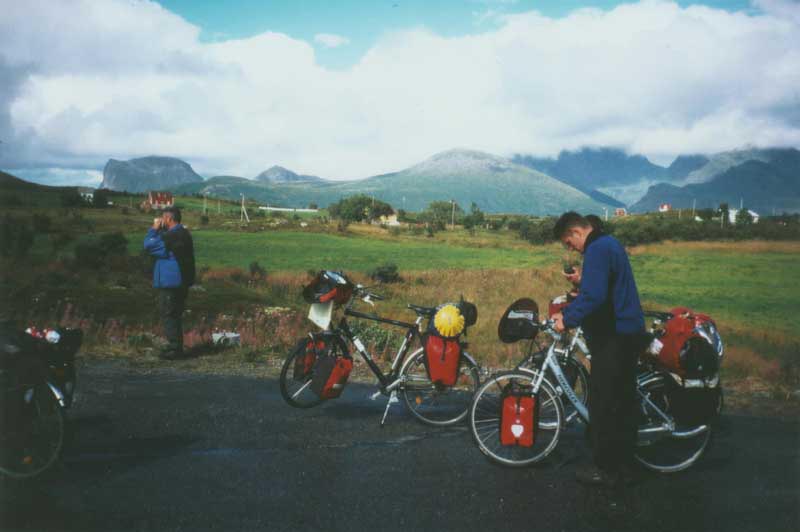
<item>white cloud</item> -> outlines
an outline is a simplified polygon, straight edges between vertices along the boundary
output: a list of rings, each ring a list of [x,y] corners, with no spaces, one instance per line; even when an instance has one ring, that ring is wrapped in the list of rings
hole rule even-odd
[[[320,44],[326,48],[336,48],[345,45],[349,44],[350,40],[346,37],[334,34],[325,33],[321,33],[314,36],[314,41]]]
[[[664,160],[679,153],[712,152],[749,145],[800,145],[800,4],[760,0],[761,13],[732,13],[700,6],[682,8],[670,2],[648,0],[607,11],[585,9],[555,20],[534,12],[501,17],[497,28],[470,36],[446,38],[419,28],[386,34],[353,67],[339,72],[318,65],[312,44],[277,33],[266,33],[247,39],[200,43],[199,29],[149,1],[38,1],[15,3],[0,23],[0,167],[101,168],[109,157],[120,159],[152,154],[171,155],[187,159],[202,175],[229,174],[251,176],[276,163],[300,172],[335,178],[356,178],[405,168],[436,152],[458,146],[505,154],[520,152],[548,155],[585,145],[614,145]]]

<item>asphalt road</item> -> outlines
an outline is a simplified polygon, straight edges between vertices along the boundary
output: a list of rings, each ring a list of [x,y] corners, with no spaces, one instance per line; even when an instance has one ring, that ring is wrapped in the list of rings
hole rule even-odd
[[[648,475],[638,486],[619,492],[583,488],[574,482],[575,465],[588,462],[588,452],[579,433],[567,434],[554,455],[537,468],[507,469],[488,462],[474,445],[466,428],[431,429],[415,421],[401,404],[394,406],[386,427],[378,426],[385,402],[367,399],[373,388],[352,383],[341,398],[311,410],[296,410],[282,402],[276,380],[202,375],[167,370],[148,373],[105,363],[82,370],[79,402],[71,412],[73,432],[61,466],[40,483],[4,485],[0,521],[2,530],[322,530],[326,531],[437,530],[537,530],[790,531],[800,531],[800,427],[797,420],[726,413],[707,456],[690,471],[674,475]]]

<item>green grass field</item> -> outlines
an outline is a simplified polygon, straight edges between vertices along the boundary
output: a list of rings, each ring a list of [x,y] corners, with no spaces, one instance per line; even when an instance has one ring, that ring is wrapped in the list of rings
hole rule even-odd
[[[339,236],[330,234],[299,231],[271,231],[256,233],[234,233],[223,231],[207,230],[193,232],[198,263],[212,267],[239,267],[246,270],[251,262],[256,261],[269,272],[304,272],[308,270],[330,269],[366,272],[386,262],[394,263],[403,271],[435,270],[456,268],[469,269],[483,268],[490,269],[537,267],[555,261],[550,248],[507,249],[481,248],[447,245],[421,237],[414,239],[383,239]],[[143,234],[129,235],[131,252],[138,252]]]
[[[755,247],[746,243],[708,244],[665,243],[633,250],[631,259],[642,299],[648,306],[664,309],[679,305],[693,308],[742,329],[760,330],[794,339],[800,339],[794,320],[800,298],[800,263],[797,259],[800,245],[775,243]],[[194,232],[198,264],[213,268],[236,267],[246,270],[251,262],[256,261],[269,272],[302,272],[327,268],[353,272],[367,272],[384,263],[395,263],[402,272],[456,269],[498,269],[553,268],[560,264],[563,251],[556,245],[515,248],[474,247],[424,237],[410,238],[375,238],[297,231],[271,231],[255,233],[235,233],[213,230]],[[130,234],[130,252],[138,253],[142,235]]]

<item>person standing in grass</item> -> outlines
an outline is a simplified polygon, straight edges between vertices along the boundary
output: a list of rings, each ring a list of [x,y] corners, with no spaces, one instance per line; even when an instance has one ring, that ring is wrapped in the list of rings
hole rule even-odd
[[[159,313],[167,343],[166,347],[159,356],[163,359],[172,360],[183,357],[183,341],[182,318],[189,287],[195,283],[195,262],[193,242],[190,232],[181,224],[181,211],[176,207],[167,207],[160,218],[155,219],[144,240],[144,248],[155,260],[153,271],[153,287],[158,290],[159,302]]]
[[[554,228],[554,236],[567,248],[581,253],[584,257],[582,270],[566,277],[573,282],[580,280],[579,294],[573,302],[560,313],[553,315],[556,330],[582,326],[592,357],[589,402],[590,436],[594,465],[578,470],[576,478],[584,483],[612,486],[624,481],[632,474],[633,454],[637,429],[635,402],[637,358],[647,343],[644,318],[631,266],[624,248],[617,240],[597,229],[583,216],[574,212],[567,212],[560,217]]]

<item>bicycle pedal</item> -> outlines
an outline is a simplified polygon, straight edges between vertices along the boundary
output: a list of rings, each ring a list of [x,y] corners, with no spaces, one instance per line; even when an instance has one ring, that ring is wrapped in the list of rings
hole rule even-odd
[[[379,390],[369,396],[370,400],[374,401],[376,400],[383,395],[383,391]]]

